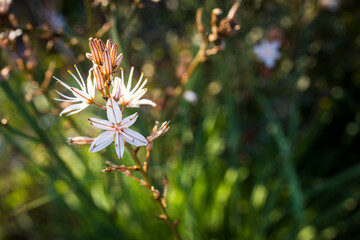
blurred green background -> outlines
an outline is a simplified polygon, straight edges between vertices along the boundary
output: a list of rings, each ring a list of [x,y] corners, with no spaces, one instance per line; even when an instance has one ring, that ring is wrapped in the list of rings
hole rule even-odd
[[[103,173],[106,160],[132,165],[129,154],[125,151],[124,160],[118,161],[113,146],[97,153],[89,154],[87,146],[72,146],[67,144],[67,137],[83,135],[94,137],[101,132],[88,124],[87,118],[96,116],[102,118],[104,113],[93,106],[71,117],[58,117],[62,105],[50,98],[55,96],[54,89],[64,92],[62,87],[49,77],[54,75],[68,83],[75,83],[66,70],[77,64],[84,77],[92,63],[85,58],[89,37],[110,38],[121,47],[125,57],[122,66],[127,76],[130,66],[135,66],[135,80],[142,70],[149,79],[147,97],[158,103],[156,108],[142,107],[134,128],[144,135],[150,134],[154,120],[171,120],[170,130],[155,142],[151,157],[150,176],[160,190],[165,173],[169,179],[167,202],[169,215],[174,219],[179,219],[178,229],[183,239],[296,239],[300,240],[321,239],[360,239],[360,184],[359,142],[360,108],[359,100],[360,82],[360,2],[356,0],[331,1],[321,0],[242,0],[236,19],[242,27],[237,34],[227,39],[225,50],[201,63],[185,87],[196,94],[197,101],[182,99],[171,119],[165,119],[164,115],[183,71],[199,48],[200,39],[195,22],[196,9],[203,8],[204,27],[209,31],[211,10],[218,7],[224,11],[220,18],[224,18],[234,2],[218,0],[196,1],[191,0],[129,1],[89,1],[14,0],[7,13],[0,15],[0,70],[10,66],[9,77],[2,70],[0,97],[0,239],[171,239],[171,233],[166,223],[155,218],[160,212],[148,190],[119,172]],[[266,69],[253,53],[253,46],[263,39],[274,37],[283,40],[280,50],[282,55],[272,70]],[[145,152],[142,148],[138,155],[143,159]]]

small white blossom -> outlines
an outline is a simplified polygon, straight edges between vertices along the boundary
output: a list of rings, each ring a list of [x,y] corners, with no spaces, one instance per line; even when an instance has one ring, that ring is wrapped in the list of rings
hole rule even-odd
[[[139,133],[128,128],[129,127],[134,124],[138,117],[138,113],[133,114],[123,119],[122,117],[122,113],[117,103],[114,99],[110,98],[107,102],[106,106],[107,110],[107,116],[108,120],[93,118],[89,119],[90,124],[100,129],[107,130],[102,133],[95,139],[90,147],[89,152],[96,152],[106,147],[112,143],[115,137],[115,146],[116,152],[119,158],[122,158],[124,151],[124,141],[136,146],[144,146],[148,144],[147,140]]]
[[[72,87],[66,84],[58,78],[54,77],[57,81],[67,89],[70,90],[73,95],[73,97],[64,95],[58,91],[56,91],[59,95],[63,97],[63,99],[57,98],[53,98],[58,101],[62,101],[72,103],[76,103],[65,108],[60,114],[60,116],[65,113],[70,113],[66,115],[68,116],[77,113],[84,109],[93,102],[95,94],[95,81],[92,80],[91,73],[92,69],[89,70],[89,74],[87,80],[87,87],[79,71],[75,65],[75,68],[79,76],[80,80],[75,76],[72,72],[68,71],[75,79],[80,87],[80,89]]]
[[[277,60],[281,57],[281,53],[279,52],[280,42],[276,40],[271,42],[267,40],[263,40],[260,44],[254,46],[253,51],[256,55],[260,61],[262,61],[265,65],[265,66],[269,68],[273,68],[275,64],[276,60]]]
[[[196,104],[198,102],[198,98],[197,94],[193,91],[189,90],[186,90],[183,95],[184,99],[189,102],[193,104]]]
[[[340,2],[340,0],[320,0],[319,4],[324,7],[330,10],[331,11],[336,11],[338,9]]]
[[[132,108],[138,107],[141,105],[147,105],[156,106],[156,104],[150,100],[146,99],[141,99],[148,89],[144,88],[144,87],[147,82],[146,78],[142,83],[143,76],[143,72],[141,75],[138,82],[137,83],[133,89],[131,91],[132,79],[134,69],[132,66],[130,73],[128,83],[127,81],[127,85],[125,88],[123,68],[122,70],[121,68],[121,78],[115,77],[114,82],[114,87],[111,95],[120,105],[128,107],[134,107]]]

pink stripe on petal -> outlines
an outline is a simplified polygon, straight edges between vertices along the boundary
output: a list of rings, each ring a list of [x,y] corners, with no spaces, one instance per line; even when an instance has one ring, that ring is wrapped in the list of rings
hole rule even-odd
[[[90,124],[97,128],[110,131],[115,129],[114,128],[114,127],[112,123],[106,120],[94,118],[90,118],[88,119],[90,123]]]
[[[74,96],[78,98],[80,100],[84,102],[89,102],[87,101],[91,99],[90,98],[88,94],[83,91],[82,91],[79,89],[75,88],[71,88],[71,90]]]
[[[121,122],[122,118],[122,114],[119,107],[117,103],[114,99],[110,98],[110,100],[109,98],[106,105],[107,109],[107,116],[109,121],[117,125],[118,124]]]
[[[115,142],[115,146],[116,152],[120,160],[122,158],[124,151],[124,141],[122,137],[122,135],[117,132],[116,131]]]

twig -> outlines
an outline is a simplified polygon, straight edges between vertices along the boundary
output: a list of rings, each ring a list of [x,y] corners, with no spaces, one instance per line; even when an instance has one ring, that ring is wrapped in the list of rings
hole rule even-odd
[[[165,207],[164,207],[160,198],[154,196],[157,196],[156,190],[153,186],[149,178],[148,173],[144,171],[143,166],[142,168],[141,163],[133,149],[130,144],[126,143],[125,145],[128,150],[130,153],[132,158],[137,166],[140,168],[139,171],[144,180],[146,185],[145,186],[153,193],[154,197],[154,199],[160,208],[162,212],[162,219],[166,221],[171,229],[175,240],[180,240],[181,238],[177,230],[176,225],[170,218],[167,212]]]

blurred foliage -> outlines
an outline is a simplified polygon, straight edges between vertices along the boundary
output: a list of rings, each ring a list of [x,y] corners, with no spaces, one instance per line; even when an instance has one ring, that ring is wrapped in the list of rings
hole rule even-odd
[[[338,8],[325,8],[324,1],[242,0],[237,18],[242,28],[234,37],[227,39],[225,51],[210,57],[197,68],[185,88],[197,93],[197,102],[188,102],[184,98],[171,121],[171,129],[155,143],[151,158],[150,175],[160,190],[165,173],[169,177],[168,212],[173,219],[179,219],[179,231],[184,239],[359,239],[360,165],[359,161],[360,87],[360,6],[357,0],[340,0]],[[219,7],[225,15],[234,2],[217,0],[197,1],[186,0],[136,1],[102,1],[97,5],[89,1],[14,0],[7,13],[0,16],[0,32],[7,33],[11,30],[21,29],[19,36],[8,42],[1,40],[0,70],[9,65],[10,73],[6,81],[5,69],[0,79],[0,150],[1,154],[0,169],[0,239],[170,239],[171,233],[165,223],[155,218],[159,211],[150,194],[133,180],[119,173],[101,173],[107,159],[119,163],[112,147],[95,154],[88,153],[88,147],[69,146],[66,142],[67,137],[82,135],[97,136],[98,131],[87,123],[88,116],[101,116],[101,110],[93,108],[70,117],[57,117],[62,105],[52,100],[55,95],[52,91],[61,87],[49,78],[54,75],[68,82],[73,81],[66,71],[76,63],[85,74],[92,64],[85,57],[89,37],[110,38],[120,45],[125,57],[121,67],[135,66],[137,77],[142,70],[149,79],[147,96],[158,104],[156,108],[142,108],[135,128],[145,135],[149,134],[155,120],[166,120],[163,115],[183,67],[187,65],[199,48],[200,38],[195,25],[196,9],[203,8],[204,27],[209,30],[211,9]],[[266,69],[252,53],[253,46],[262,39],[274,37],[282,40],[281,57],[273,70]],[[131,165],[131,158],[126,152],[122,163]],[[138,154],[143,157],[145,152],[142,148]]]

